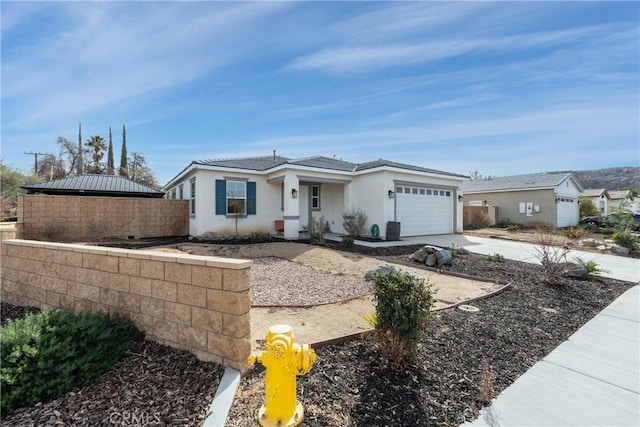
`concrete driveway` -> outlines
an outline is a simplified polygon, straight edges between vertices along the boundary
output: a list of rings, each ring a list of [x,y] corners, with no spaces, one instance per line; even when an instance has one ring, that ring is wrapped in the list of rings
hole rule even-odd
[[[426,236],[403,238],[403,242],[412,242],[412,244],[430,244],[443,247],[461,246],[474,253],[489,255],[497,253],[509,259],[531,263],[540,264],[537,255],[535,245],[531,243],[461,235],[448,235]],[[640,282],[640,260],[620,256],[575,250],[571,250],[567,258],[570,261],[580,258],[584,261],[595,261],[601,269],[608,270],[600,274],[605,277],[636,283]]]

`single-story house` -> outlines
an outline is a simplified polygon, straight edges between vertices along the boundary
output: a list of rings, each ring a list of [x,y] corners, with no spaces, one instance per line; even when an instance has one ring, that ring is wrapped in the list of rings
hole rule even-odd
[[[500,177],[496,177],[486,180],[480,180],[466,181],[463,186],[464,198],[464,205],[474,206],[485,205],[498,207],[500,220],[528,225],[543,224],[550,224],[557,227],[576,226],[579,220],[579,209],[578,202],[579,196],[583,189],[581,185],[571,173],[552,174],[547,172],[534,174]]]
[[[610,196],[609,192],[605,189],[585,189],[580,195],[580,199],[586,199],[591,200],[594,205],[602,215],[607,215],[609,211],[609,204]]]
[[[358,208],[368,216],[366,227],[378,225],[381,237],[386,238],[387,222],[400,222],[400,236],[447,234],[462,230],[461,186],[467,176],[379,159],[364,163],[353,163],[339,159],[320,156],[298,159],[283,158],[274,152],[273,156],[247,158],[193,161],[164,187],[169,198],[190,199],[190,234],[196,236],[209,232],[224,234],[234,234],[237,224],[239,233],[246,234],[254,231],[273,232],[282,230],[286,239],[297,239],[300,232],[306,229],[313,217],[323,217],[332,232],[342,234],[346,232],[343,226],[343,214],[346,210]]]
[[[610,199],[608,206],[608,213],[610,214],[616,211],[620,206],[624,206],[625,210],[632,213],[640,213],[640,198],[633,197],[633,193],[629,190],[614,190],[616,191],[609,191]]]
[[[21,188],[27,190],[27,194],[38,194],[74,196],[107,196],[128,197],[151,198],[161,198],[165,195],[163,192],[135,182],[121,176],[94,174],[85,174],[85,175],[22,186]]]

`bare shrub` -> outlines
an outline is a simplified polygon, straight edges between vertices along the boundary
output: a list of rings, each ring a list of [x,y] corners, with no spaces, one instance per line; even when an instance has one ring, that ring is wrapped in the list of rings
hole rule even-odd
[[[535,238],[535,246],[536,254],[542,265],[546,282],[551,285],[556,285],[561,284],[562,276],[568,272],[573,268],[572,264],[567,261],[567,254],[571,251],[564,241],[560,246],[556,242],[556,228],[548,226],[540,226],[536,229]]]
[[[343,227],[351,237],[356,237],[364,235],[366,230],[365,225],[368,218],[365,212],[358,208],[351,208],[343,213]]]

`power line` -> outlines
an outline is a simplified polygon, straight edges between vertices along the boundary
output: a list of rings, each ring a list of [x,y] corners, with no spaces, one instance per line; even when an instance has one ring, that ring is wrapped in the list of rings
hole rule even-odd
[[[24,152],[24,154],[29,155],[34,155],[35,160],[34,167],[34,174],[36,174],[37,176],[38,170],[38,155],[48,155],[48,153],[30,152]]]

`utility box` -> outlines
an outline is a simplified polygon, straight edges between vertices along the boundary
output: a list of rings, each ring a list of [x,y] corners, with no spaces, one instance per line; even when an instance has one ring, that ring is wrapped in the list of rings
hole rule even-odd
[[[386,234],[386,240],[389,241],[398,241],[400,240],[400,236],[401,222],[390,221],[388,223],[387,221]]]

